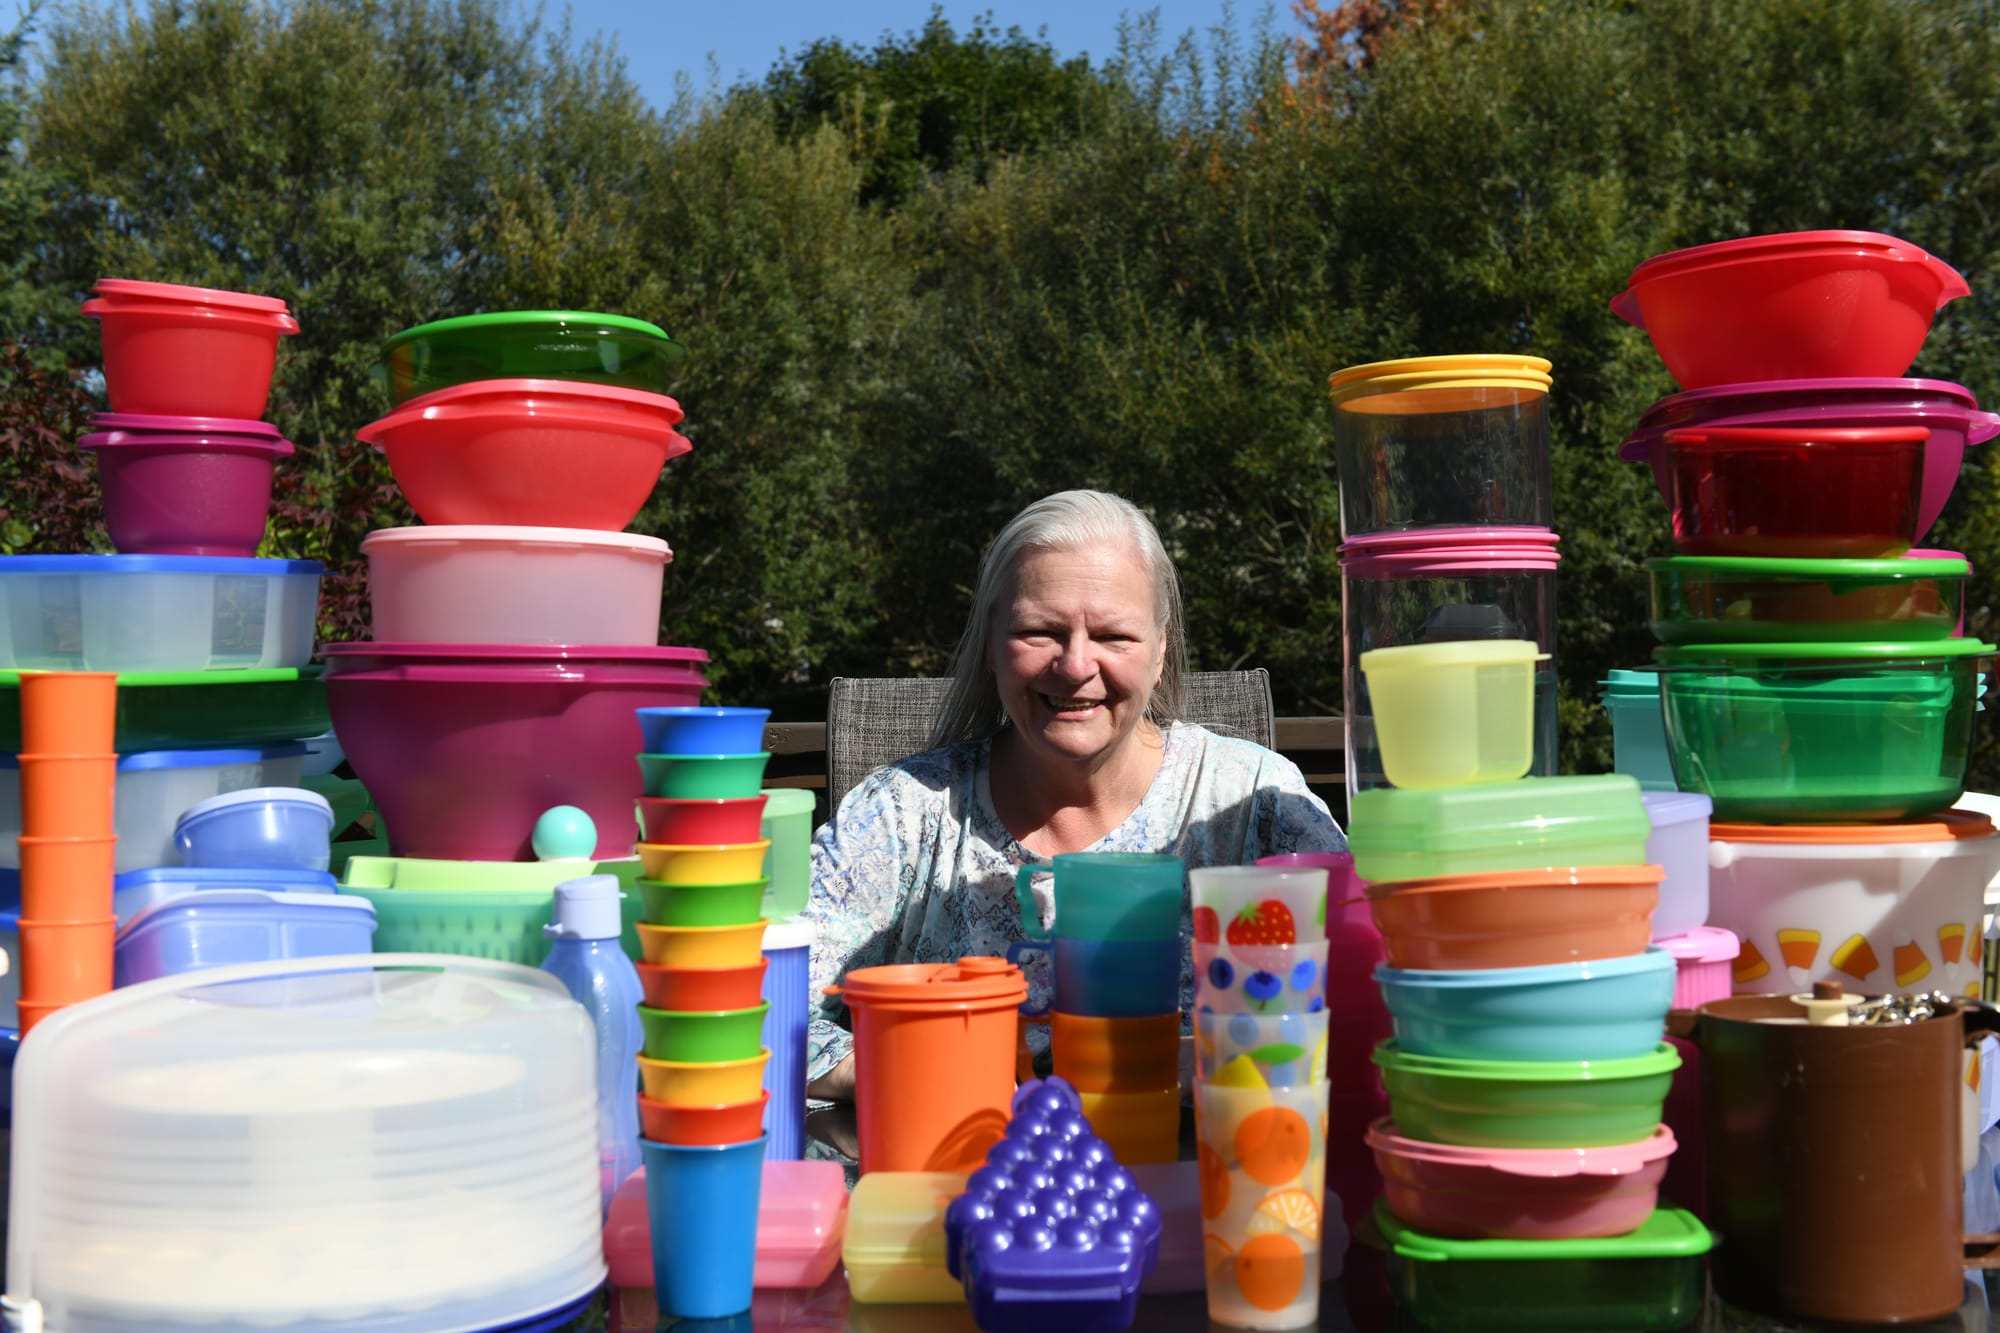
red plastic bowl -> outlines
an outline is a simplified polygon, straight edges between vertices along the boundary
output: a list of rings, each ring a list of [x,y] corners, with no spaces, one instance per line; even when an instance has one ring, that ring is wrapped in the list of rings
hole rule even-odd
[[[367,642],[324,645],[328,705],[347,758],[382,815],[392,855],[447,860],[533,860],[530,838],[537,818],[554,805],[577,805],[595,821],[598,860],[631,857],[635,843],[631,758],[639,743],[638,706],[697,704],[706,682],[701,670],[708,654],[695,648],[460,645]]]
[[[80,440],[79,448],[96,452],[107,526],[115,547],[122,553],[253,557],[267,527],[274,462],[295,451],[268,423],[105,414],[93,419],[94,431]]]
[[[426,523],[440,525],[526,525],[618,531],[625,528],[645,505],[665,463],[692,447],[674,428],[684,415],[673,397],[631,389],[573,381],[510,379],[481,381],[450,387],[411,400],[357,432],[360,439],[381,449],[406,497]]]
[[[1900,557],[1915,543],[1927,429],[1920,427],[1848,428],[1708,427],[1666,433],[1666,447],[1674,539],[1684,555],[1855,559]]]
[[[1646,331],[1674,379],[1686,389],[1769,380],[1902,375],[1914,361],[1939,307],[1970,292],[1961,274],[1917,247],[1877,232],[1821,231],[1759,236],[1672,252],[1641,263],[1610,305],[1615,315]]]
[[[752,966],[716,969],[674,968],[640,962],[635,963],[648,1007],[673,1012],[712,1012],[754,1008],[763,1002],[762,985],[769,960],[765,957]]]
[[[639,798],[639,817],[644,833],[642,842],[685,846],[751,843],[762,839],[762,818],[767,796],[706,799]]]
[[[83,303],[82,313],[101,322],[107,395],[114,413],[253,420],[262,417],[267,406],[279,339],[298,332],[300,327],[277,298],[168,284],[106,279],[95,285],[96,297]]]
[[[716,1146],[748,1142],[762,1135],[764,1111],[770,1095],[764,1090],[755,1101],[710,1107],[689,1107],[669,1105],[638,1095],[642,1137],[654,1142],[680,1146]]]

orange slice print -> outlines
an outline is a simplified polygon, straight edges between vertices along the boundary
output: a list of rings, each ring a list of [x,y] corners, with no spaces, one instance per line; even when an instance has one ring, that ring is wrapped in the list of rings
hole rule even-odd
[[[1253,1236],[1282,1230],[1294,1233],[1317,1245],[1321,1237],[1322,1209],[1320,1202],[1309,1191],[1302,1189],[1286,1189],[1270,1195],[1260,1202],[1255,1213],[1247,1224],[1247,1232]]]

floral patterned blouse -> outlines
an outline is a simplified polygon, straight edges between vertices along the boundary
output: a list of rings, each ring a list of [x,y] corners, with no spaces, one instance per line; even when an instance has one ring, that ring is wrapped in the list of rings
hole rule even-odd
[[[873,772],[850,792],[813,840],[811,899],[804,918],[816,927],[809,994],[816,997],[852,969],[890,963],[949,962],[966,955],[1005,956],[1009,945],[1025,937],[1013,887],[1017,867],[1048,862],[1013,839],[995,813],[989,790],[990,740],[938,747]],[[1272,853],[1344,851],[1347,841],[1294,763],[1251,741],[1218,735],[1192,723],[1168,726],[1163,762],[1144,799],[1126,820],[1087,850],[1176,854],[1190,867],[1245,864]],[[816,1079],[839,1063],[853,1047],[844,1005],[835,996],[818,1002],[810,1024],[808,1079]],[[1046,1004],[1051,984],[1045,954],[1025,955],[1032,1005]],[[1053,915],[1049,880],[1034,881],[1044,928]],[[1191,963],[1183,951],[1181,990],[1183,1012],[1194,1002]],[[1047,1027],[1030,1027],[1029,1042],[1039,1056],[1047,1050]],[[1191,934],[1184,889],[1182,937]]]

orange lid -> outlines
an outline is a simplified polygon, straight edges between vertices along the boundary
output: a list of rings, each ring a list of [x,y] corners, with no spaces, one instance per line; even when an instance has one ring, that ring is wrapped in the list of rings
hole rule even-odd
[[[1710,840],[1767,844],[1808,845],[1853,845],[1967,840],[1995,836],[1996,828],[1988,816],[1972,811],[1952,809],[1938,814],[1893,823],[1836,825],[1778,825],[1711,823]]]
[[[1026,997],[1027,983],[1021,970],[1001,957],[967,956],[951,964],[899,964],[863,968],[850,972],[838,987],[828,988],[828,993],[839,993],[849,1004],[890,1003],[901,1005],[955,1005],[968,1002],[1001,1001],[1017,1004]]]
[[[1605,867],[1571,867],[1501,872],[1375,883],[1368,888],[1367,895],[1372,900],[1400,893],[1435,891],[1461,891],[1494,888],[1571,886],[1597,888],[1655,885],[1664,879],[1664,869],[1656,865],[1628,865]]]

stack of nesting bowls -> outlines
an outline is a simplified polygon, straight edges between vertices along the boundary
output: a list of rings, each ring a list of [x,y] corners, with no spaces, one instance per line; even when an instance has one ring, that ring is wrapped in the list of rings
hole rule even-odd
[[[1531,778],[1535,643],[1494,641],[1385,649],[1364,656],[1390,788],[1353,794],[1351,845],[1383,942],[1387,962],[1377,972],[1395,1035],[1375,1050],[1392,1113],[1367,1134],[1384,1182],[1383,1204],[1396,1219],[1429,1235],[1534,1241],[1613,1236],[1632,1232],[1650,1219],[1675,1141],[1661,1110],[1679,1057],[1662,1039],[1677,974],[1673,958],[1650,944],[1661,869],[1645,861],[1651,822],[1630,777]]]

